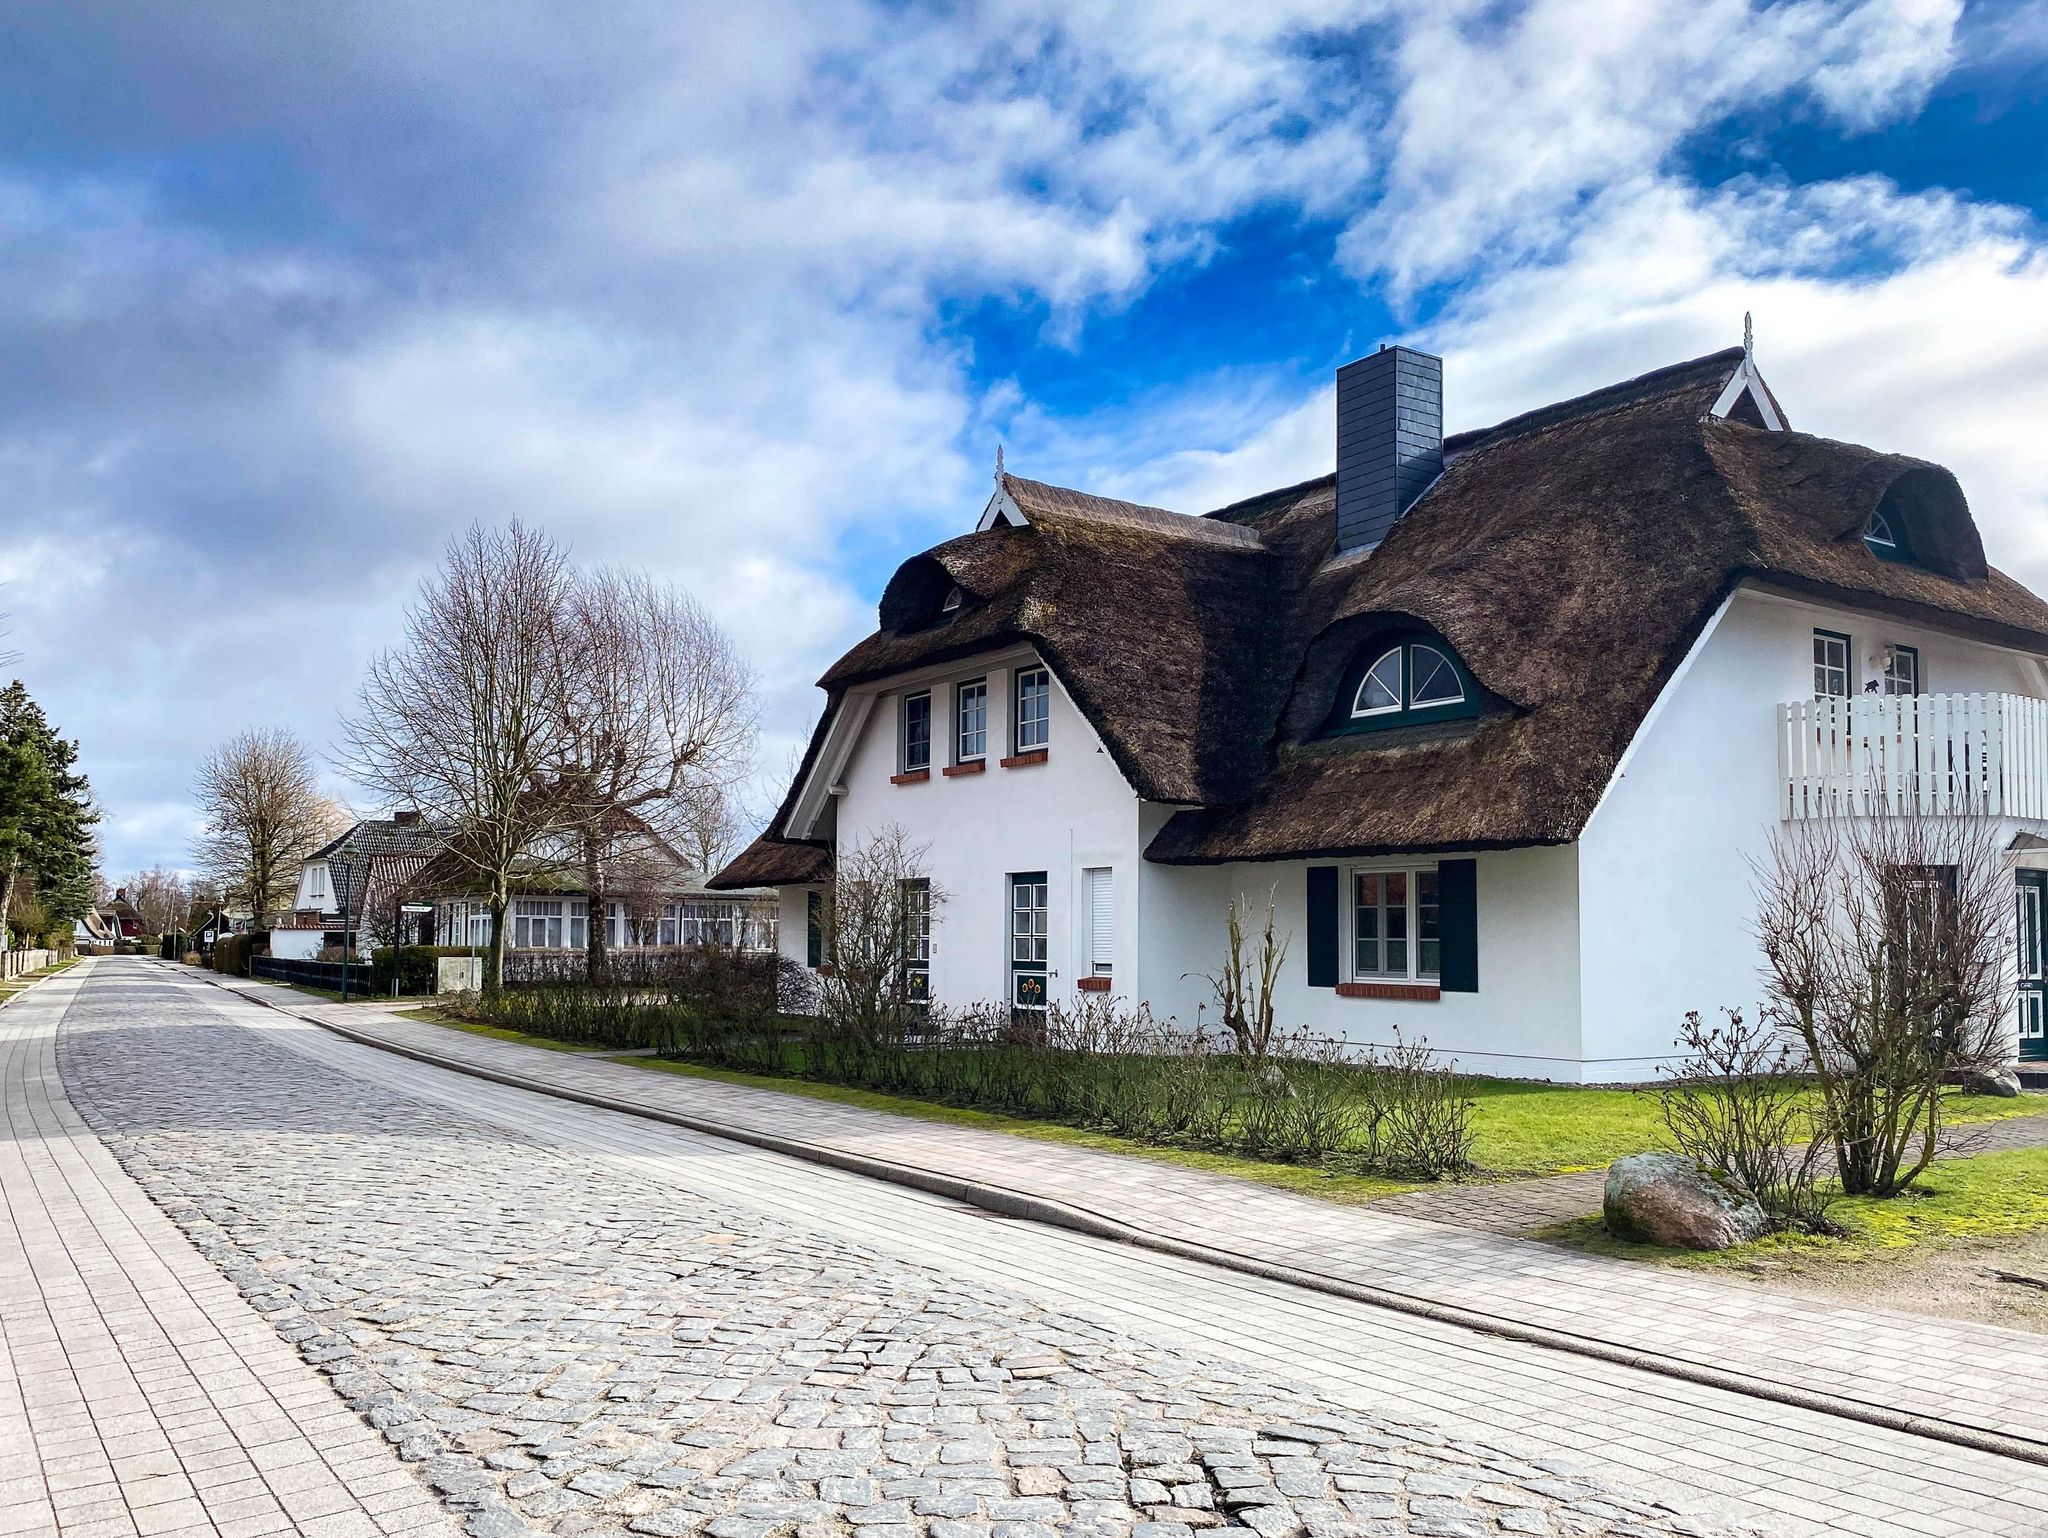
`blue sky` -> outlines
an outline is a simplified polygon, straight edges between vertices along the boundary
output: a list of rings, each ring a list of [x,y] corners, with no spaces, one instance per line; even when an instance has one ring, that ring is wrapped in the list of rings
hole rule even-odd
[[[28,684],[78,736],[105,806],[108,873],[186,860],[196,759],[243,724],[287,724],[324,746],[361,669],[446,538],[470,519],[538,521],[589,560],[644,564],[696,591],[749,651],[764,681],[763,802],[816,708],[815,675],[871,624],[873,598],[898,559],[972,525],[999,441],[1020,472],[1193,512],[1327,470],[1333,369],[1393,337],[1444,353],[1450,423],[1466,427],[1735,341],[1753,309],[1761,364],[1799,427],[1942,460],[1963,478],[1995,562],[2048,589],[2048,167],[2048,6],[1922,0],[1401,3],[778,4],[160,6],[14,0],[0,63],[0,596]]]

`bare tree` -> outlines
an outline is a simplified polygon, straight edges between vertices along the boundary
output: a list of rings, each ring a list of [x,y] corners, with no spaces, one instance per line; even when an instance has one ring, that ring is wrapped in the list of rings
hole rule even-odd
[[[913,844],[902,827],[892,824],[877,830],[867,841],[841,851],[823,913],[822,963],[819,969],[819,1013],[837,1030],[864,1042],[897,1041],[917,1018],[926,1001],[916,996],[911,966],[921,937],[928,936],[943,896],[926,877],[927,846]]]
[[[188,888],[182,873],[160,865],[131,874],[126,884],[130,899],[137,909],[144,933],[148,935],[161,935],[178,930],[182,926],[189,900]]]
[[[200,873],[227,894],[248,904],[260,929],[288,905],[303,860],[342,831],[348,821],[345,808],[319,792],[312,755],[302,741],[283,727],[245,730],[215,750],[200,765],[194,791],[205,826],[192,852]]]
[[[714,873],[728,863],[741,845],[742,826],[730,792],[723,786],[707,786],[682,797],[678,831],[672,842],[693,868],[708,875]]]
[[[471,871],[482,890],[492,921],[483,979],[487,993],[502,986],[507,911],[515,876],[562,824],[568,797],[556,775],[570,756],[570,738],[561,704],[561,680],[573,654],[563,623],[574,578],[563,552],[552,540],[515,522],[502,531],[473,526],[447,546],[441,569],[424,582],[418,600],[406,613],[404,644],[373,659],[359,693],[358,709],[343,722],[346,768],[363,783],[448,831],[447,853]]]
[[[562,824],[578,842],[589,915],[586,937],[590,977],[602,972],[613,858],[644,843],[649,833],[689,853],[716,829],[716,808],[749,763],[756,732],[752,674],[720,627],[685,592],[642,575],[601,569],[569,584],[564,622],[565,654],[556,707],[562,719],[562,757],[554,776],[562,788]]]
[[[1804,824],[1775,838],[1769,864],[1759,869],[1757,931],[1764,951],[1768,1019],[1798,1042],[1816,1082],[1844,1193],[1891,1196],[1910,1186],[1941,1148],[1947,1099],[1958,1076],[2000,1065],[2011,1000],[2006,964],[2011,881],[2000,860],[1994,821],[1983,817],[1880,816]]]

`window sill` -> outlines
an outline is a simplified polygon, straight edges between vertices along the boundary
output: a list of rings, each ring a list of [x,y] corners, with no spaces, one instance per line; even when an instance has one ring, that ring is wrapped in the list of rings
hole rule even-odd
[[[926,782],[930,776],[930,769],[920,769],[892,775],[890,781],[892,785],[903,785]]]
[[[987,761],[977,759],[945,767],[942,771],[944,777],[951,778],[975,775],[985,772]]]
[[[1341,997],[1434,1002],[1440,1000],[1441,990],[1439,985],[1360,981],[1339,983],[1334,991]]]
[[[1106,976],[1087,976],[1077,980],[1076,985],[1077,991],[1092,993],[1107,993],[1111,991],[1112,978]]]
[[[1049,754],[1048,750],[1040,749],[1006,757],[1000,760],[1001,767],[1008,769],[1043,764],[1048,761]]]

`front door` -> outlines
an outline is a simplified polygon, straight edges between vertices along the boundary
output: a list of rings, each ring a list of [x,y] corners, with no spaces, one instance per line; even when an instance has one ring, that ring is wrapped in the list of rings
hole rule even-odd
[[[2048,941],[2048,871],[2024,869],[2017,872],[2016,904],[2018,1053],[2021,1060],[2048,1060],[2048,967],[2043,967]]]

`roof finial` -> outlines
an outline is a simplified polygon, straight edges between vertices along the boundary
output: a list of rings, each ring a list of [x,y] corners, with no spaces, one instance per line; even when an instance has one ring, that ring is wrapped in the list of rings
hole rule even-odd
[[[1744,317],[1743,340],[1743,350],[1746,361],[1751,358],[1753,351],[1753,328],[1751,312],[1746,311]]]
[[[996,454],[994,476],[995,482],[1000,483],[1005,473],[1004,460],[1004,446],[999,442]]]

